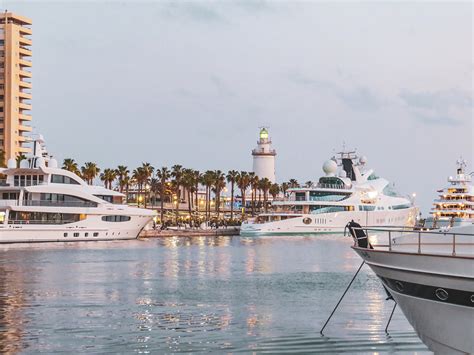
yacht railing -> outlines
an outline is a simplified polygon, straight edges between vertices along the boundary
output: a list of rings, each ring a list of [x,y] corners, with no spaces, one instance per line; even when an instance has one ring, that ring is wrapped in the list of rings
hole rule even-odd
[[[8,223],[8,224],[25,225],[30,225],[28,224],[37,225],[59,225],[73,223],[79,221],[73,220],[10,220],[9,218]]]
[[[357,227],[353,230],[359,230],[364,231],[370,243],[369,231],[374,232],[380,232],[387,233],[388,237],[388,244],[370,244],[374,249],[381,248],[386,248],[390,251],[393,251],[394,242],[393,241],[394,236],[399,237],[403,234],[409,234],[414,236],[416,241],[414,242],[400,242],[396,243],[396,247],[405,246],[413,246],[417,248],[417,254],[422,254],[423,247],[430,246],[448,246],[451,251],[449,254],[456,256],[457,249],[461,246],[474,246],[474,234],[464,233],[455,233],[446,231],[430,230],[420,230],[412,228],[385,228]],[[429,238],[432,238],[434,235],[443,235],[448,240],[445,242],[441,242],[425,241]],[[472,238],[472,242],[459,242],[456,238],[461,236],[468,236]],[[353,245],[357,247],[357,241],[355,240]]]
[[[351,187],[346,185],[336,184],[321,183],[317,183],[316,186],[318,188],[336,189],[350,189]]]

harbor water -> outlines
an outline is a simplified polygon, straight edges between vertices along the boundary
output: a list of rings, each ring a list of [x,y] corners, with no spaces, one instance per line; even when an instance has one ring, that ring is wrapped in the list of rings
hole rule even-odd
[[[367,266],[363,268],[321,337],[319,331],[362,261],[350,248],[351,242],[349,237],[335,236],[245,238],[241,237],[175,237],[128,241],[14,245],[0,246],[0,352],[23,353],[85,352],[90,353],[175,353],[183,352],[254,353],[429,353],[399,309],[395,311],[387,336],[384,330],[394,303],[388,300],[380,282]]]

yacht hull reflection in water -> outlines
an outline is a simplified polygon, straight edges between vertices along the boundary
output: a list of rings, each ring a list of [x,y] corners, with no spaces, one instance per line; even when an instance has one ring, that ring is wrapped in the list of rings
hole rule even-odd
[[[448,231],[418,231],[414,233],[395,231],[367,230],[372,248],[367,248],[358,241],[354,249],[365,261],[382,281],[420,337],[427,346],[437,354],[457,354],[474,353],[474,339],[472,335],[474,318],[474,224],[452,228]],[[359,240],[365,240],[364,234],[359,234]],[[386,245],[379,242],[385,239],[389,240]],[[353,236],[355,231],[361,233],[362,229],[354,229]],[[377,238],[372,238],[371,234],[376,234]]]
[[[155,212],[149,210],[130,207],[122,204],[124,194],[102,187],[89,185],[77,175],[69,171],[57,167],[57,162],[53,159],[48,159],[42,138],[34,140],[34,152],[32,156],[21,162],[18,169],[15,161],[9,160],[7,168],[0,169],[0,174],[7,177],[0,186],[0,243],[17,243],[102,240],[129,239],[137,238],[140,232],[154,217]]]

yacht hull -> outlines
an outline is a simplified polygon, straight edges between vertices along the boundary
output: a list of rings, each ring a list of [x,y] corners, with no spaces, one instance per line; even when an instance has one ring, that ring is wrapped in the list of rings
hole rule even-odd
[[[474,259],[467,257],[456,257],[444,255],[407,253],[403,252],[391,252],[354,247],[355,251],[361,256],[381,280],[421,339],[433,352],[443,354],[453,354],[474,353],[474,342],[471,331],[474,327]]]
[[[256,223],[253,221],[248,221],[242,224],[239,235],[246,236],[285,235],[306,235],[329,234],[343,233],[348,222],[352,220],[362,225],[379,226],[414,226],[418,210],[415,206],[402,210],[363,212],[358,211],[331,213],[311,214],[302,214],[297,217],[281,220],[262,223]]]
[[[8,224],[0,226],[0,244],[48,242],[68,242],[91,241],[100,241],[121,240],[136,239],[145,226],[150,222],[152,218],[148,216],[133,216],[130,221],[124,222],[109,222],[95,221],[91,223],[87,221],[83,221],[76,223],[57,225],[17,224]]]

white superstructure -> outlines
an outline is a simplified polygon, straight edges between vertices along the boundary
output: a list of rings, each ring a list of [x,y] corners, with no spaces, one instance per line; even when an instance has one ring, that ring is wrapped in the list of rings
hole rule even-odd
[[[457,161],[458,168],[455,176],[449,176],[448,181],[448,186],[438,191],[439,195],[434,202],[434,208],[431,210],[432,218],[428,219],[427,227],[438,228],[474,222],[474,186],[472,183],[471,175],[466,173],[466,162],[462,158]]]
[[[262,214],[243,223],[241,227],[241,235],[307,234],[330,233],[338,233],[343,231],[345,226],[351,219],[365,226],[414,226],[418,210],[408,198],[397,196],[390,188],[388,181],[375,175],[372,170],[366,169],[366,157],[358,158],[354,152],[341,152],[323,164],[323,169],[326,175],[320,178],[318,183],[310,187],[288,189],[286,196],[281,200],[272,201],[272,212]]]
[[[425,344],[436,354],[474,354],[474,224],[471,223],[441,231],[418,231],[374,230],[355,229],[350,232],[357,238],[353,248],[377,275]],[[367,234],[370,245],[368,246],[366,240]]]
[[[0,182],[0,243],[43,242],[61,242],[99,240],[134,239],[155,215],[154,211],[130,207],[122,204],[123,194],[98,186],[90,186],[74,173],[58,168],[56,160],[46,158],[42,138],[34,141],[34,154],[26,160],[22,160],[18,169],[14,160],[9,160],[7,168],[0,168],[0,174],[3,178]]]
[[[252,150],[253,162],[253,171],[260,179],[267,178],[274,184],[276,180],[275,173],[275,161],[276,151],[272,147],[272,142],[269,136],[268,129],[264,127],[260,129],[259,139],[257,142],[257,147]]]

